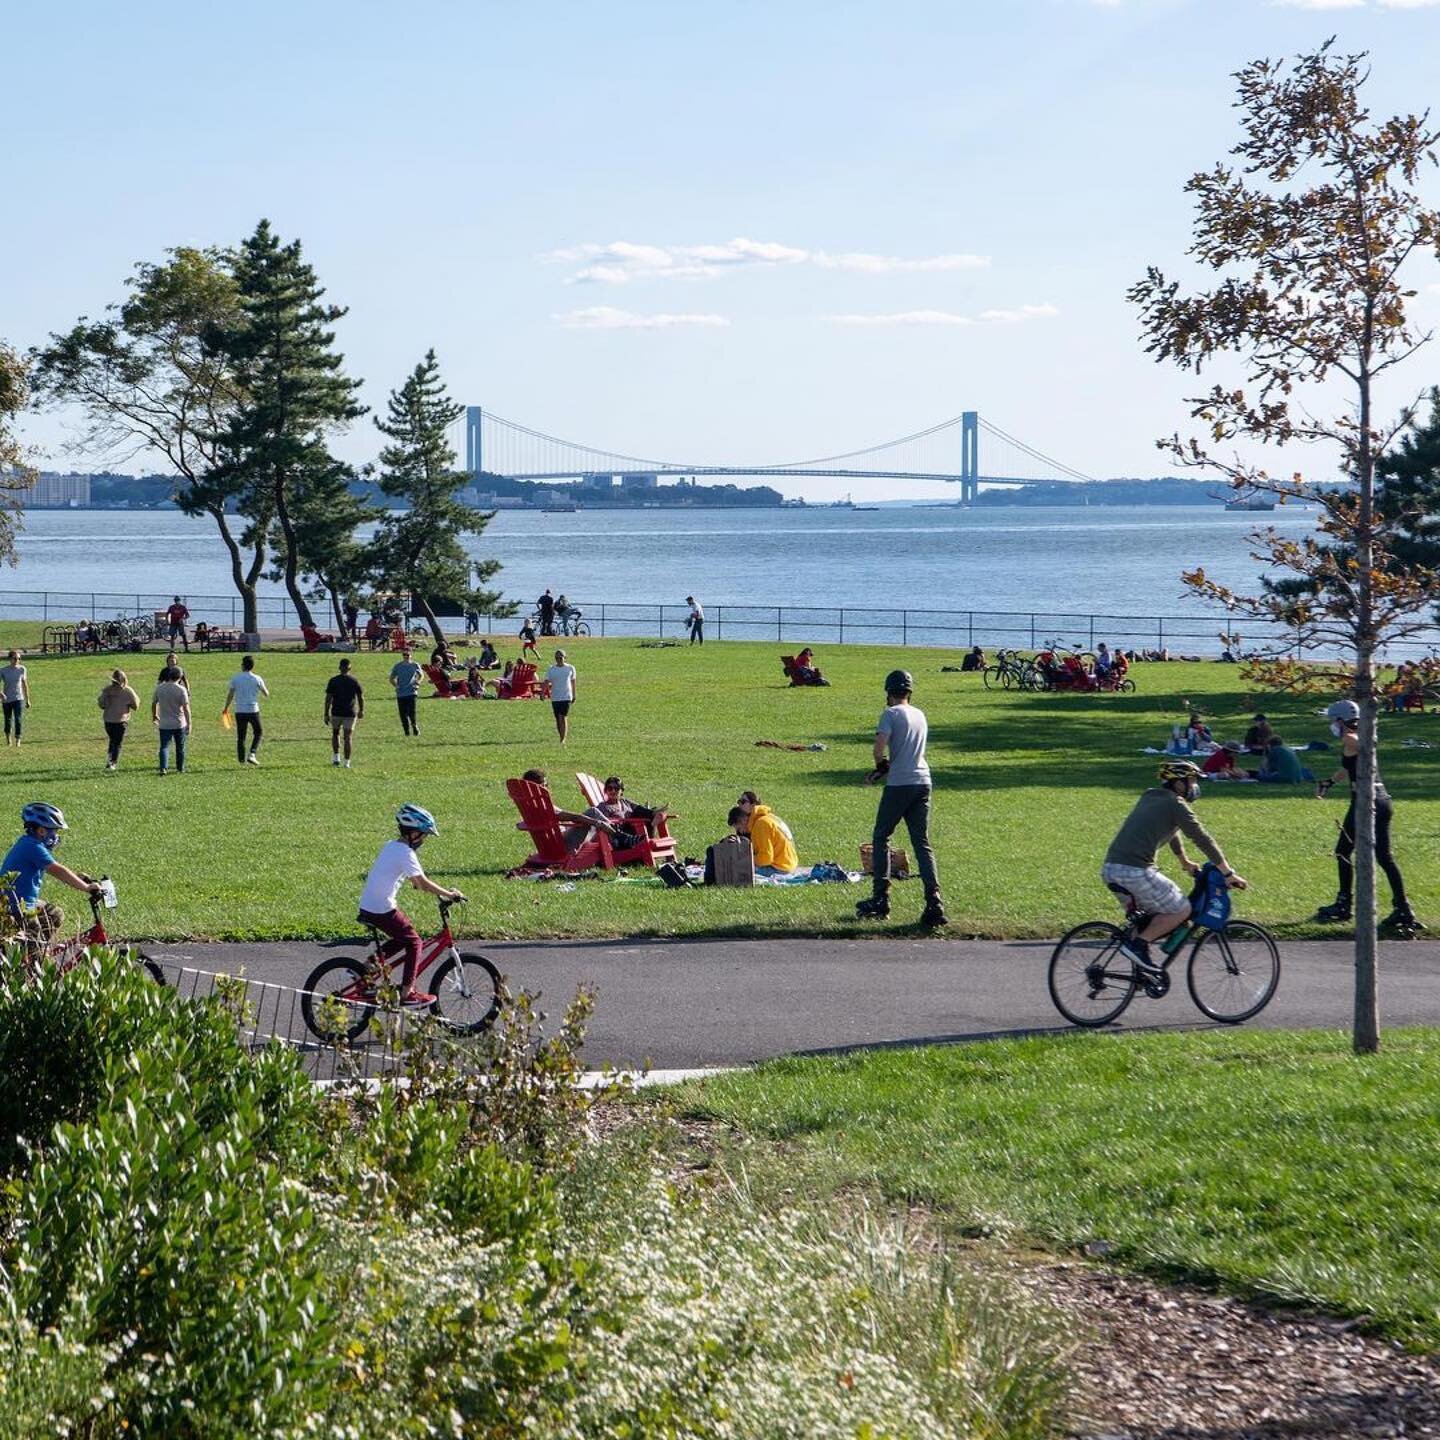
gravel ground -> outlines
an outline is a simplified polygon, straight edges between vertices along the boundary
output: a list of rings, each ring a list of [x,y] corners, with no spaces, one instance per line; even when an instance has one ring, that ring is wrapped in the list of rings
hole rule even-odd
[[[1440,1437],[1440,1363],[1360,1333],[1355,1322],[1268,1309],[1192,1290],[1110,1273],[1086,1263],[1017,1263],[1015,1278],[1026,1291],[1073,1321],[1082,1339],[1070,1360],[1078,1384],[1076,1437],[1091,1440],[1328,1440],[1332,1437]]]

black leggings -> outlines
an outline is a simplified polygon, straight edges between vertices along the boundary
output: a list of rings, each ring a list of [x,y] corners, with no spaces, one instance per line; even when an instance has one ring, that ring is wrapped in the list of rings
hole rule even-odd
[[[118,763],[121,749],[127,730],[127,724],[123,722],[112,722],[106,721],[104,724],[108,739],[108,763],[114,764]]]
[[[11,735],[13,722],[13,733],[17,741],[21,735],[24,704],[23,699],[13,701],[7,700],[3,702],[4,720],[4,731],[7,738]]]
[[[247,757],[246,739],[247,729],[253,730],[253,738],[250,743],[248,753],[253,755],[258,749],[263,734],[260,716],[258,712],[235,713],[236,730],[237,760],[243,763]]]
[[[1375,858],[1388,880],[1395,909],[1403,909],[1407,904],[1403,876],[1392,854],[1390,838],[1393,804],[1388,793],[1378,792],[1375,799]],[[1355,804],[1353,797],[1334,851],[1337,862],[1340,893],[1348,898],[1352,895],[1354,874],[1353,857],[1355,846]]]
[[[418,733],[416,710],[417,696],[397,696],[397,703],[403,732],[407,734]]]

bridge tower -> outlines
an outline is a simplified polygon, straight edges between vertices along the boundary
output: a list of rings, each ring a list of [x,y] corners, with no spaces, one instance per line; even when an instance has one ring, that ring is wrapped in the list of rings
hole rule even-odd
[[[483,467],[482,438],[482,406],[467,406],[466,411],[466,456],[465,467],[472,477],[478,478]]]
[[[968,411],[962,413],[960,482],[961,486],[961,504],[968,507],[973,504],[978,494],[978,412]]]

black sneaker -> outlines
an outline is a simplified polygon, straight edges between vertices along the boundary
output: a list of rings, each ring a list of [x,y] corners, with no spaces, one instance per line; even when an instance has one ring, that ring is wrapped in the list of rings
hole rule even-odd
[[[1120,951],[1145,971],[1154,972],[1160,968],[1154,962],[1152,958],[1149,943],[1138,936],[1134,936],[1122,942]]]
[[[890,913],[889,899],[878,897],[872,897],[857,903],[856,908],[857,918],[882,920],[888,918]]]
[[[1316,913],[1316,919],[1328,923],[1338,923],[1347,922],[1352,919],[1352,903],[1349,897],[1339,896],[1332,904],[1320,907]]]
[[[1403,908],[1397,907],[1379,923],[1379,928],[1412,933],[1425,931],[1426,927],[1418,919],[1407,905]]]
[[[948,918],[941,902],[937,899],[928,902],[918,922],[923,929],[934,929],[948,926]]]

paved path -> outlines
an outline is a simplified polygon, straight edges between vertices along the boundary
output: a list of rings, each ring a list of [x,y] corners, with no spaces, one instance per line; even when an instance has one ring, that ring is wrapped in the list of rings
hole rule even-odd
[[[586,1045],[585,1063],[676,1068],[739,1064],[783,1055],[857,1046],[952,1041],[1014,1032],[1066,1030],[1048,998],[1045,975],[1052,942],[878,939],[863,941],[805,940],[716,940],[620,943],[590,941],[477,944],[517,986],[539,991],[554,1016],[582,981],[595,985],[599,998]],[[1341,942],[1282,943],[1283,968],[1279,994],[1256,1023],[1275,1028],[1347,1027],[1353,987],[1352,949]],[[1381,944],[1383,1021],[1385,1025],[1440,1024],[1440,941]],[[313,943],[197,945],[165,947],[168,955],[207,970],[239,971],[254,979],[298,986],[326,950]],[[1163,1001],[1136,999],[1124,1018],[1124,1029],[1206,1024],[1189,999],[1182,979]]]

